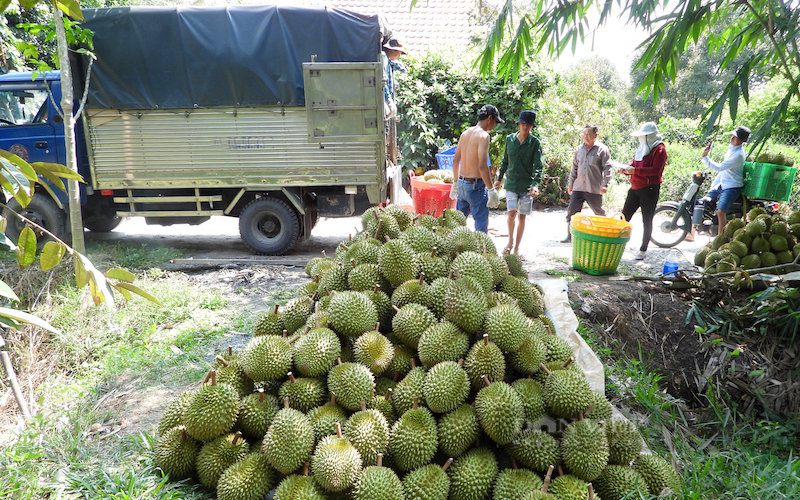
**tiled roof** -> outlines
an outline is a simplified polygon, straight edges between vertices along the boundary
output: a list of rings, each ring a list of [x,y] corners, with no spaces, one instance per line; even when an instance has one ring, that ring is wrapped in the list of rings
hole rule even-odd
[[[293,5],[337,7],[365,14],[382,14],[392,29],[395,37],[399,39],[409,52],[423,52],[439,48],[464,49],[468,46],[471,33],[470,15],[475,5],[475,0],[418,0],[413,10],[410,11],[411,0],[292,0]]]

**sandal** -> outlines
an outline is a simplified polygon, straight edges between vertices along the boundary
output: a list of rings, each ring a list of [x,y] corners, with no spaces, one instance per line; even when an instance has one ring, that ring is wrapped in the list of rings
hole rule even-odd
[[[505,247],[502,251],[502,255],[507,255],[511,253],[512,249],[512,247]]]

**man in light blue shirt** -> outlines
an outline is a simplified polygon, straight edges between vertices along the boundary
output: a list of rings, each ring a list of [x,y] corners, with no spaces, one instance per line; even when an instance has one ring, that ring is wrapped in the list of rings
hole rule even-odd
[[[708,157],[711,147],[711,143],[702,151],[702,161],[705,166],[718,172],[711,185],[711,189],[705,198],[715,202],[718,200],[716,213],[718,220],[718,234],[722,234],[727,222],[726,212],[741,195],[743,184],[743,169],[746,157],[743,145],[747,140],[751,132],[747,127],[739,126],[731,132],[730,145],[721,164],[715,162]]]

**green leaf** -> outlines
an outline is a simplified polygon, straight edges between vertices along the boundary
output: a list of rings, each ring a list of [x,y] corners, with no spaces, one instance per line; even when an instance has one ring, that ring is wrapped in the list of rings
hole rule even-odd
[[[93,264],[89,259],[76,251],[76,254],[81,262],[83,267],[87,271],[91,291],[95,304],[106,302],[109,306],[113,306],[114,302],[113,292],[109,283],[104,276]]]
[[[12,289],[4,282],[0,279],[0,297],[5,297],[5,298],[15,302],[19,302],[20,301],[18,297]]]
[[[43,271],[47,271],[58,265],[62,260],[66,253],[66,249],[63,244],[52,241],[45,242],[45,244],[40,256],[40,264]]]
[[[34,182],[37,180],[37,174],[30,164],[16,155],[7,151],[0,149],[0,157],[2,157],[16,166],[16,167],[29,181]]]
[[[37,247],[37,242],[35,233],[30,227],[26,226],[21,232],[20,234],[17,251],[17,260],[21,268],[25,269],[33,263],[35,259]]]
[[[151,295],[140,288],[136,286],[129,283],[120,282],[120,283],[115,284],[115,288],[122,288],[126,289],[143,297],[155,303],[161,305],[160,301]]]
[[[126,301],[131,299],[133,296],[130,291],[122,287],[117,286],[116,284],[112,284],[112,287],[122,294]]]
[[[730,356],[737,356],[741,354],[740,350],[738,348],[730,353]]]
[[[108,270],[105,274],[106,277],[119,280],[130,283],[135,280],[135,275],[126,270],[118,268],[113,268]]]
[[[77,251],[74,255],[75,269],[76,285],[79,290],[86,286],[89,282],[88,273],[83,264],[83,260],[80,258],[81,256]]]
[[[23,323],[31,324],[54,333],[60,333],[58,330],[45,321],[31,314],[11,308],[0,307],[0,316],[14,320]]]
[[[80,174],[61,164],[45,162],[36,162],[31,164],[30,164],[35,170],[49,179],[44,173],[46,171],[57,177],[68,179],[76,180],[82,183],[86,182]]]
[[[752,378],[758,377],[759,376],[765,373],[765,370],[763,369],[757,369],[759,370],[754,370],[749,373],[748,376]]]
[[[65,14],[70,17],[74,19],[83,20],[84,18],[80,6],[76,0],[53,0],[56,6]]]
[[[42,183],[37,185],[44,189],[45,189],[52,199],[60,209],[64,209],[64,207],[58,196],[56,194],[50,187],[47,183]]]
[[[11,318],[10,318],[0,315],[0,325],[4,325],[7,328],[18,330],[20,326],[18,322]]]

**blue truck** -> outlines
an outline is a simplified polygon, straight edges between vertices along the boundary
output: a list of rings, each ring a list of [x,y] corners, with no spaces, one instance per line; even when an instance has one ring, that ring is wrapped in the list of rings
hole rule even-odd
[[[385,31],[375,16],[366,16],[338,9],[265,6],[232,6],[224,7],[138,7],[84,9],[84,27],[94,31],[95,65],[76,55],[71,62],[78,97],[87,88],[85,109],[76,126],[78,169],[86,182],[81,191],[83,223],[89,231],[111,231],[126,217],[144,217],[148,224],[201,223],[215,215],[238,217],[241,239],[258,254],[281,255],[308,236],[318,218],[356,216],[370,207],[392,199],[390,183],[400,172],[388,161],[382,85],[381,40]],[[44,74],[16,73],[0,75],[0,147],[30,162],[44,161],[65,164],[63,117],[58,113],[61,91],[58,72]],[[67,195],[61,191],[55,199],[41,188],[22,213],[60,237],[68,231]],[[9,217],[7,234],[14,239],[25,226]],[[20,209],[11,199],[9,207]]]

